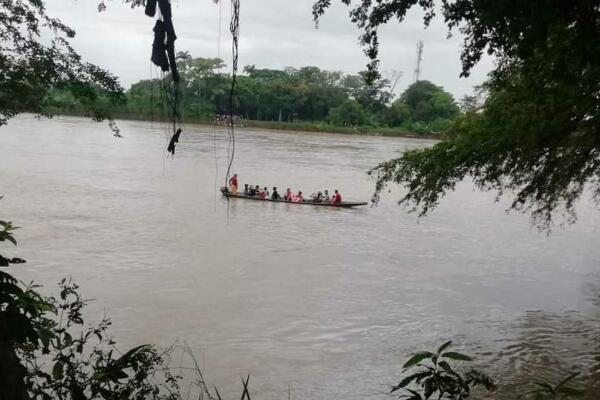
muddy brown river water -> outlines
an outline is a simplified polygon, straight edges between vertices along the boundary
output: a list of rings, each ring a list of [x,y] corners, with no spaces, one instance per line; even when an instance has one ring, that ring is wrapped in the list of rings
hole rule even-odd
[[[396,204],[402,192],[395,188],[384,195],[378,207],[344,210],[223,199],[214,189],[222,184],[227,159],[227,135],[208,127],[186,126],[174,159],[164,159],[167,134],[161,125],[142,122],[119,122],[124,138],[115,139],[104,125],[77,118],[39,120],[25,114],[0,130],[0,214],[23,228],[17,232],[19,247],[8,251],[29,261],[12,271],[22,280],[44,283],[49,294],[62,276],[71,276],[94,301],[88,311],[88,319],[99,320],[105,312],[114,320],[113,335],[125,346],[148,342],[162,344],[187,342],[204,366],[207,380],[219,386],[227,399],[239,396],[241,376],[251,372],[251,392],[256,399],[296,398],[333,399],[387,398],[390,385],[397,383],[402,363],[410,352],[433,347],[453,338],[458,350],[474,355],[478,365],[505,384],[562,376],[575,367],[589,375],[600,360],[600,216],[589,201],[580,202],[577,224],[554,230],[550,236],[533,229],[527,216],[505,212],[506,202],[494,202],[494,194],[477,192],[468,182],[458,186],[429,217],[419,219]],[[404,150],[430,145],[428,141],[394,138],[241,130],[237,132],[235,169],[243,183],[313,192],[325,188],[338,188],[347,200],[369,200],[374,187],[364,171]]]

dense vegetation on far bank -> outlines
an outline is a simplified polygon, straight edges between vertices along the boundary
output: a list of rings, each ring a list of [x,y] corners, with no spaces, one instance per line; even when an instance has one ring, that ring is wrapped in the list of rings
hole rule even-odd
[[[426,139],[435,139],[439,138],[439,133],[419,133],[400,128],[358,126],[354,127],[335,126],[322,122],[300,122],[243,120],[238,126],[244,128],[300,132],[323,133],[328,133],[371,136],[402,137]],[[164,121],[155,115],[137,114],[118,112],[114,112],[112,115],[115,119],[141,121]],[[200,118],[187,118],[185,121],[186,124],[213,126],[215,122],[214,119]],[[87,112],[67,111],[54,109],[54,114],[90,117]]]
[[[283,70],[259,69],[254,66],[247,66],[238,78],[238,103],[236,108],[244,126],[271,129],[398,136],[435,136],[445,130],[453,119],[461,113],[452,95],[427,80],[415,82],[394,101],[392,81],[381,78],[371,86],[367,85],[362,75],[346,75],[340,72],[325,71],[315,67],[287,68]],[[182,52],[178,56],[182,80],[179,112],[183,123],[212,123],[217,115],[228,114],[229,90],[232,80],[229,74],[221,72],[225,66],[221,59],[192,58],[188,53]],[[124,103],[116,105],[107,99],[104,103],[102,93],[98,93],[98,97],[112,116],[132,119],[155,120],[167,119],[169,98],[164,93],[161,79],[153,79],[136,82],[126,93]],[[88,108],[72,95],[72,88],[61,87],[53,90],[50,97],[53,109],[58,113],[81,115],[87,113]]]

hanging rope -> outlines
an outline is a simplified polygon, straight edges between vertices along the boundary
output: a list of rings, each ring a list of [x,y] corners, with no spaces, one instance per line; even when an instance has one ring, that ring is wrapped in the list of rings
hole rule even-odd
[[[218,36],[217,40],[218,44],[217,51],[217,55],[218,59],[221,59],[221,42],[222,22],[222,4],[223,3],[218,0],[213,0],[216,2],[214,3],[219,3],[219,10],[218,31]]]
[[[217,200],[219,172],[219,166],[217,152],[217,145],[216,138],[217,124],[218,122],[215,114],[213,126],[213,146],[214,166],[215,170],[214,183],[214,211],[217,212]],[[214,0],[215,4],[219,3],[218,37],[217,35],[217,58],[221,61],[221,48],[222,26],[222,11],[223,7],[221,2],[218,0]],[[221,72],[219,67],[219,73]]]
[[[236,105],[237,95],[237,85],[238,65],[239,55],[238,50],[240,30],[239,26],[240,20],[240,0],[231,0],[231,17],[230,30],[232,37],[232,70],[231,85],[229,95],[229,120],[228,126],[229,140],[231,144],[231,151],[228,164],[227,173],[225,179],[225,186],[228,185],[231,169],[235,156],[235,136],[234,113],[234,109]]]

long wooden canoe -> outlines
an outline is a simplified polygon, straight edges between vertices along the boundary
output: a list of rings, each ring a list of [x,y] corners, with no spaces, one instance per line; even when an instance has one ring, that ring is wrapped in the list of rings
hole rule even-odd
[[[334,204],[320,202],[316,202],[308,200],[301,202],[294,202],[283,200],[261,199],[257,197],[248,196],[238,193],[233,193],[229,192],[227,188],[221,186],[221,191],[223,195],[229,198],[236,198],[250,200],[269,202],[275,202],[292,204],[297,205],[306,205],[327,207],[348,208],[356,207],[360,206],[364,206],[368,204],[367,202],[350,202],[344,201],[340,203]]]

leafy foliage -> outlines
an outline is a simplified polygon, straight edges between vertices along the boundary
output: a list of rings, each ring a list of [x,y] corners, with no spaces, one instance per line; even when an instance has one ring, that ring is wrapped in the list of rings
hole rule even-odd
[[[108,335],[108,329],[111,324],[110,320],[104,319],[98,324],[83,329],[82,311],[88,302],[78,294],[78,287],[69,280],[60,281],[60,295],[58,299],[50,298],[46,301],[58,317],[53,321],[52,330],[44,349],[40,349],[30,342],[19,347],[19,355],[28,371],[25,380],[28,391],[32,397],[45,399],[56,398],[89,399],[179,399],[178,377],[172,374],[166,365],[165,357],[169,352],[161,352],[151,345],[143,345],[135,347],[122,354],[118,352],[115,341]],[[74,332],[79,328],[81,332]]]
[[[578,372],[570,375],[555,385],[553,385],[547,382],[534,382],[537,388],[531,392],[534,400],[565,400],[581,398],[585,395],[584,391],[578,389],[570,385],[573,380],[580,374]]]
[[[378,127],[401,127],[420,133],[441,132],[458,110],[451,95],[429,82],[419,83],[418,87],[428,85],[428,90],[417,90],[418,102],[411,109],[403,99],[391,104],[390,82],[386,79],[379,80],[373,85],[367,85],[362,75],[345,75],[340,72],[325,71],[316,67],[286,68],[282,70],[260,69],[252,65],[244,67],[244,74],[238,77],[239,112],[245,120],[288,122],[319,122],[339,127],[365,126]],[[226,67],[220,58],[194,58],[187,52],[179,52],[178,57],[181,76],[182,115],[183,119],[213,120],[216,114],[227,113],[229,97],[230,76],[222,70]],[[159,119],[167,114],[168,100],[163,96],[162,81],[156,79],[137,82],[126,93],[127,105],[112,108],[112,113],[118,115],[123,113],[140,118]],[[79,102],[68,90],[52,90],[49,102],[56,112],[74,113],[79,115],[85,113],[86,105]],[[106,105],[110,108],[110,100],[101,92],[97,92],[97,103]],[[398,107],[405,107],[399,117]]]
[[[447,93],[441,88],[426,80],[421,80],[411,85],[401,96],[398,102],[406,105],[410,111],[410,118],[416,121],[430,122],[436,119],[449,119],[459,115],[459,110],[451,94]]]
[[[425,351],[416,353],[403,364],[403,373],[407,375],[390,391],[393,393],[401,389],[405,392],[402,397],[411,400],[426,400],[430,398],[456,400],[461,400],[470,398],[473,388],[480,386],[491,393],[496,387],[491,378],[473,368],[461,373],[450,365],[456,361],[473,361],[470,357],[463,354],[451,351],[447,351],[453,342],[449,341],[439,347],[436,352]],[[416,390],[408,388],[412,384]]]
[[[52,322],[44,315],[52,309],[51,305],[35,292],[35,286],[30,285],[23,289],[15,278],[4,271],[0,271],[0,342],[21,345],[28,343],[33,343],[37,346],[47,346]],[[9,242],[16,246],[17,242],[12,231],[19,228],[13,226],[11,222],[0,220],[0,225],[3,229],[0,233],[0,242]],[[0,254],[0,267],[7,267],[11,264],[19,264],[26,262],[20,258],[7,258]]]
[[[86,112],[99,121],[109,117],[107,108],[98,102],[98,90],[102,91],[114,102],[122,101],[123,91],[117,80],[113,75],[97,66],[83,61],[81,57],[70,45],[70,40],[75,36],[75,32],[59,20],[47,16],[43,0],[12,0],[2,2],[2,8],[0,12],[0,95],[0,126],[4,125],[11,117],[23,112],[34,112],[50,117],[49,91],[55,88],[66,90],[81,104],[85,105]],[[50,37],[49,41],[41,39],[43,34]]]
[[[371,60],[369,71],[371,80],[377,79],[378,28],[393,19],[402,21],[413,6],[421,7],[425,12],[425,26],[440,11],[450,30],[457,29],[463,34],[462,75],[466,77],[485,52],[496,57],[496,66],[485,86],[487,97],[480,112],[471,112],[454,126],[447,140],[430,149],[409,152],[398,159],[383,163],[377,169],[379,191],[390,181],[405,185],[409,192],[401,201],[424,213],[437,205],[439,199],[465,177],[470,176],[481,189],[514,194],[511,209],[530,212],[536,224],[543,229],[550,229],[554,213],[564,213],[569,221],[575,220],[574,204],[588,186],[598,202],[600,195],[600,5],[594,0],[577,0],[566,2],[543,0],[516,2],[509,0],[494,1],[398,0],[376,1],[360,0],[350,13],[351,18],[363,31],[361,39]],[[316,0],[313,11],[316,19],[330,6],[331,0]],[[342,0],[348,6],[351,0]]]
[[[289,67],[283,70],[259,69],[252,65],[244,67],[244,74],[238,77],[239,113],[246,119],[286,122],[297,121],[325,121],[333,109],[343,106],[349,101],[354,101],[371,116],[384,109],[389,98],[389,81],[381,80],[377,89],[368,87],[360,76],[350,75],[346,76],[339,72],[324,71],[316,67],[293,68]],[[224,114],[228,108],[228,93],[231,78],[226,72],[222,72],[224,65],[221,59],[191,58],[180,59],[179,68],[182,72],[182,96],[184,100],[183,117],[211,119],[217,114]],[[128,103],[125,111],[143,116],[147,116],[156,110],[155,114],[161,114],[163,99],[159,97],[160,84],[158,80],[146,81],[135,83],[127,93]]]
[[[327,119],[332,125],[339,126],[362,126],[367,125],[369,118],[367,113],[361,104],[354,100],[348,100],[330,110]]]
[[[426,80],[422,80],[414,83],[407,88],[402,94],[384,113],[384,120],[388,126],[402,126],[410,130],[418,132],[442,132],[449,126],[452,119],[459,115],[460,111],[452,95],[441,88]]]
[[[190,368],[170,366],[170,359],[174,346],[161,351],[153,345],[139,345],[121,354],[109,331],[111,321],[105,317],[99,324],[84,325],[83,313],[89,301],[81,297],[78,286],[70,280],[64,279],[58,284],[60,289],[58,298],[43,296],[36,290],[40,287],[32,284],[25,286],[7,273],[0,271],[0,399],[13,400],[37,399],[102,400],[132,399],[141,400],[181,400],[183,396],[179,384],[182,378],[173,371],[185,370],[195,373],[189,387],[196,387],[200,399],[221,400],[217,387],[210,388],[190,348],[186,345],[181,355],[181,361],[186,355],[194,362]],[[16,228],[10,222],[0,221],[0,242],[6,241],[17,244],[12,231]],[[242,399],[249,399],[249,374],[243,381]],[[21,263],[26,261],[14,258],[8,263]]]
[[[78,294],[78,286],[64,279],[60,283],[60,294],[58,299],[44,297],[37,292],[38,286],[32,284],[24,286],[8,273],[0,270],[0,398],[5,399],[37,398],[42,399],[136,399],[180,399],[178,379],[167,366],[166,359],[167,352],[162,352],[150,345],[138,346],[120,355],[115,342],[108,336],[109,320],[105,319],[97,325],[84,328],[83,311],[88,302]],[[1,221],[0,242],[18,243],[12,234],[15,228],[11,222]],[[9,259],[0,255],[3,265],[26,262],[18,258]]]
[[[14,237],[13,231],[19,228],[18,227],[14,227],[10,221],[6,221],[0,220],[0,226],[2,229],[0,232],[0,242],[7,241],[13,244],[13,245],[17,245],[16,239]],[[16,264],[25,262],[26,261],[19,258],[12,258],[10,259],[5,257],[0,254],[0,267],[6,267],[10,264]],[[2,199],[1,195],[0,199]]]

